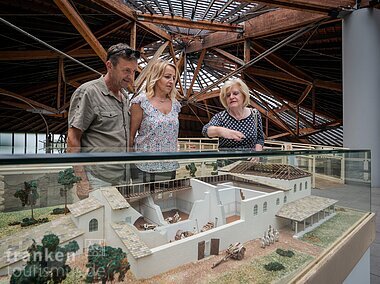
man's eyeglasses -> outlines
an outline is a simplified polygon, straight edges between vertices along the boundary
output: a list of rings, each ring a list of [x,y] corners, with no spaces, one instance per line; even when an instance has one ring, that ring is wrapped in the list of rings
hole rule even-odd
[[[139,59],[141,54],[140,51],[135,50],[128,48],[124,48],[126,49],[117,50],[110,52],[107,55],[107,60],[109,60],[111,56],[112,56],[119,53],[121,54],[124,53],[124,55],[128,58],[132,58]]]

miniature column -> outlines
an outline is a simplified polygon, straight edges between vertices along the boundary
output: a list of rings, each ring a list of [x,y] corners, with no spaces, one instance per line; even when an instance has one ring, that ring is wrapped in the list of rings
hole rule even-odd
[[[380,148],[378,142],[380,138],[380,127],[378,127],[380,120],[380,112],[378,111],[380,104],[380,81],[379,77],[380,71],[380,58],[379,54],[380,42],[380,9],[365,8],[357,10],[347,16],[343,20],[343,32],[342,36],[343,58],[343,106],[344,146],[353,149],[371,149],[371,167],[372,187],[380,187]]]

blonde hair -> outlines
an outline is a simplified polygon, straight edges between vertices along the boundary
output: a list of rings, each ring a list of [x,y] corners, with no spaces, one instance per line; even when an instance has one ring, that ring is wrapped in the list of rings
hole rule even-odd
[[[154,89],[156,82],[160,80],[163,77],[164,73],[166,67],[169,66],[173,67],[175,71],[175,80],[172,89],[168,95],[170,99],[174,99],[178,93],[175,87],[177,79],[178,79],[178,71],[175,65],[171,62],[162,60],[158,60],[152,67],[151,71],[150,72],[147,77],[145,89],[147,98],[150,98],[154,96]]]
[[[237,79],[229,80],[222,86],[221,91],[219,97],[220,101],[226,110],[228,107],[226,95],[230,90],[232,86],[238,86],[240,92],[244,95],[244,99],[243,106],[245,107],[249,104],[250,98],[249,89],[247,85],[240,79],[239,78]]]

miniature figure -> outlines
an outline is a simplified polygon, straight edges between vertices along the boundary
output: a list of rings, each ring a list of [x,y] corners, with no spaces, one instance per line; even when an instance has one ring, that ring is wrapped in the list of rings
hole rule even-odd
[[[170,224],[179,222],[180,220],[181,222],[181,219],[179,215],[179,214],[178,210],[174,215],[173,217],[169,217],[165,218],[165,221]]]
[[[279,240],[279,232],[276,228],[274,231],[274,234],[275,242],[278,242]]]
[[[214,228],[214,223],[212,222],[208,222],[207,224],[202,227],[201,232],[204,232]]]
[[[190,231],[185,231],[179,230],[176,232],[175,239],[176,240],[178,240],[183,239],[190,236],[194,235],[194,233]]]
[[[153,230],[158,226],[155,224],[143,223],[145,224],[139,226],[145,230]]]

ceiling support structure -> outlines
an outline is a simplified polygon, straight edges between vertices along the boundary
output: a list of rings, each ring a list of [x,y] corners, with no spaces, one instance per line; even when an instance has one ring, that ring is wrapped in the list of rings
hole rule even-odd
[[[320,21],[317,22],[302,28],[286,38],[259,55],[244,65],[238,68],[234,71],[228,74],[212,84],[200,92],[200,94],[201,94],[208,91],[212,89],[221,83],[227,80],[233,76],[238,74],[255,63],[264,58],[278,49],[288,43],[299,37],[303,34],[309,31],[314,28],[315,28],[316,25],[320,24]]]
[[[68,0],[54,0],[54,2],[78,31],[95,52],[104,63],[105,63],[107,54],[105,50],[80,16],[72,6]]]
[[[201,21],[193,21],[189,19],[183,17],[175,16],[163,16],[155,14],[154,15],[146,14],[138,14],[136,19],[140,22],[147,22],[162,25],[168,25],[178,27],[193,29],[199,29],[215,31],[223,31],[240,33],[243,32],[243,27],[238,25],[228,24],[222,23],[203,20]]]

